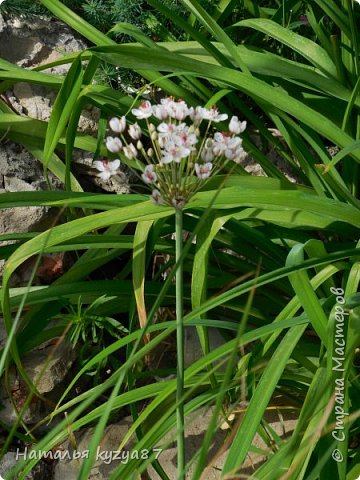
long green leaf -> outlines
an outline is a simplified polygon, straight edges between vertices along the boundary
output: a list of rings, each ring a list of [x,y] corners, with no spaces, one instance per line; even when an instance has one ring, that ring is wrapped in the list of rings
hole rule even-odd
[[[226,85],[245,93],[254,99],[263,102],[271,101],[274,106],[288,113],[343,148],[353,141],[352,138],[321,114],[307,106],[302,102],[291,97],[275,87],[270,86],[264,82],[248,75],[229,68],[213,65],[203,62],[195,62],[182,55],[160,51],[150,58],[147,50],[143,47],[124,45],[91,49],[95,55],[110,63],[129,68],[142,68],[183,73],[187,72],[210,79],[222,85]],[[360,162],[360,155],[352,151],[353,158]]]
[[[233,27],[250,27],[262,32],[279,41],[290,48],[294,50],[315,66],[328,75],[334,78],[337,78],[337,74],[335,66],[332,60],[324,49],[311,40],[290,30],[279,25],[271,20],[263,19],[251,19],[247,20],[243,20],[233,25]]]

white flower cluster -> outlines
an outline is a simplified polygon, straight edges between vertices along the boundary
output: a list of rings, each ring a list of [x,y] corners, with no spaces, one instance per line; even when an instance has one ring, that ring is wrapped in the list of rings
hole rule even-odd
[[[240,135],[246,129],[246,121],[239,121],[238,117],[233,116],[228,125],[228,131],[222,132],[218,131],[212,132],[214,124],[227,120],[228,115],[220,113],[216,107],[208,109],[199,106],[194,108],[189,106],[182,100],[177,101],[172,98],[163,98],[159,104],[153,105],[147,100],[142,101],[139,107],[132,109],[132,114],[139,120],[145,120],[148,140],[151,144],[150,148],[145,148],[141,140],[143,132],[137,122],[127,127],[127,122],[125,117],[110,119],[109,126],[116,136],[108,136],[106,140],[107,149],[113,153],[121,152],[130,160],[142,158],[147,163],[143,167],[142,180],[153,188],[152,197],[153,202],[157,204],[165,204],[181,209],[193,194],[201,187],[202,183],[221,168],[225,161],[241,162],[246,156]],[[119,160],[113,161],[95,162],[95,167],[100,171],[99,176],[105,180],[115,173],[120,164]],[[201,123],[206,123],[205,134],[201,135]],[[154,123],[150,123],[151,116],[155,119]]]

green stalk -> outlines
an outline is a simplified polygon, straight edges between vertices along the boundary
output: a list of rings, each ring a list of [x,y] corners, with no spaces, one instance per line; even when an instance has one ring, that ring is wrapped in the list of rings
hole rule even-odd
[[[177,334],[177,386],[176,397],[177,409],[176,413],[177,423],[177,442],[178,480],[184,480],[185,476],[185,469],[184,412],[183,398],[184,388],[184,335],[183,312],[183,262],[182,258],[183,236],[183,214],[181,209],[175,209],[175,224],[176,262],[178,265],[176,272],[176,312]]]

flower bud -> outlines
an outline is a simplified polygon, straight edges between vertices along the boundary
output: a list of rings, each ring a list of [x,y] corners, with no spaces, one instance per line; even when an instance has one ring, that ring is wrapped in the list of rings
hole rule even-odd
[[[156,205],[162,205],[164,202],[164,200],[160,192],[156,189],[154,190],[153,191],[151,197],[152,202]]]
[[[129,127],[128,132],[130,136],[133,140],[139,140],[142,134],[142,132],[140,126],[136,123],[135,123]]]
[[[107,137],[106,140],[106,146],[109,151],[113,153],[117,153],[121,151],[122,147],[122,143],[120,139],[117,137]]]
[[[124,147],[124,149],[123,151],[126,157],[130,160],[131,160],[137,157],[138,153],[134,145],[132,144],[127,145],[129,146]]]
[[[126,120],[125,116],[122,116],[120,119],[116,117],[112,118],[109,122],[109,125],[112,131],[113,131],[116,133],[121,133],[125,130],[126,124]]]
[[[159,137],[158,139],[158,143],[160,147],[160,148],[164,148],[166,143],[166,138],[164,137]]]

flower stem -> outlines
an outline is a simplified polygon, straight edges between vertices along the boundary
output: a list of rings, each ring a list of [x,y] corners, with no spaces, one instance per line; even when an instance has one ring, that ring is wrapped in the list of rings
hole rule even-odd
[[[177,334],[177,391],[176,396],[177,408],[176,412],[177,424],[177,448],[178,480],[183,480],[185,477],[185,459],[184,406],[183,402],[184,384],[184,336],[183,313],[183,260],[181,259],[183,243],[183,214],[181,209],[175,209],[175,221],[176,227],[175,234],[177,271],[176,269],[176,312]]]

